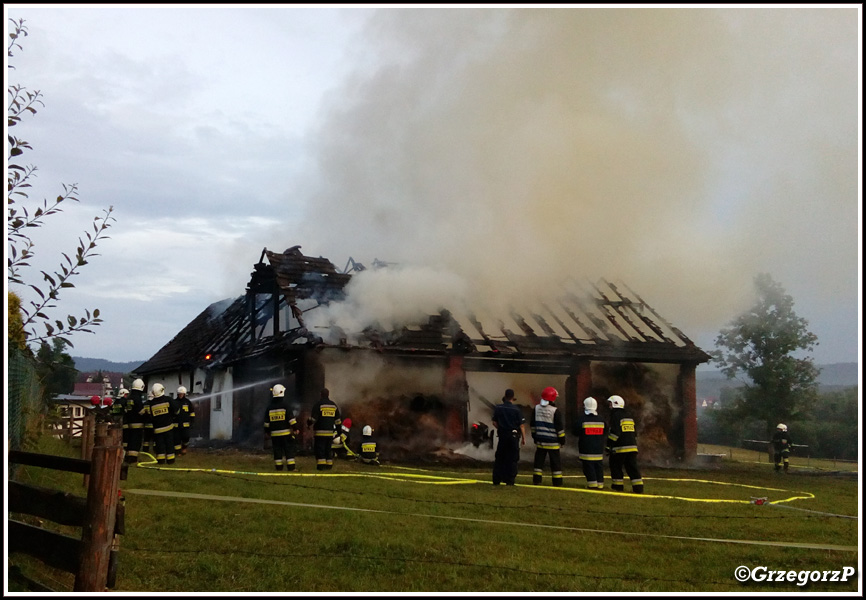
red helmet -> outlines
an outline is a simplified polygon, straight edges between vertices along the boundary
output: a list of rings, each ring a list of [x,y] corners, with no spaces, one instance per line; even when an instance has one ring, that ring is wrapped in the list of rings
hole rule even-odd
[[[541,395],[543,399],[549,402],[554,402],[558,396],[557,390],[553,387],[546,387],[543,391]]]
[[[106,406],[112,406],[113,402],[112,398],[107,396],[106,396],[103,401],[103,405]]]
[[[90,400],[91,404],[95,406],[99,406],[101,404],[101,400],[100,396],[96,395],[93,395]]]
[[[347,418],[342,421],[342,425],[346,427],[348,429],[350,429],[352,425],[352,421],[351,418]]]

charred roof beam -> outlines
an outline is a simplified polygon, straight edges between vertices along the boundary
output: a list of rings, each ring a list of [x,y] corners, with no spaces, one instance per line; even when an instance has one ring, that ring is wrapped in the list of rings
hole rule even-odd
[[[609,287],[622,299],[624,304],[631,308],[632,312],[638,316],[647,326],[652,331],[663,341],[669,343],[674,343],[656,323],[643,314],[645,308],[654,313],[656,312],[630,289],[628,291],[637,298],[638,302],[635,302],[621,293],[613,283],[606,282]],[[635,308],[636,304],[640,309]]]
[[[600,333],[606,337],[606,341],[610,341],[612,335],[610,330],[608,321],[597,316],[590,310],[587,302],[580,298],[571,291],[566,292],[567,297],[572,300],[587,317]]]
[[[597,285],[592,284],[595,291],[601,299],[596,298],[596,302],[600,310],[605,313],[606,317],[623,336],[626,340],[636,342],[646,339],[634,325],[629,318],[623,315],[619,308],[620,302],[612,301]],[[620,324],[617,316],[622,317],[628,324],[640,337],[637,337],[627,332],[625,328]]]
[[[584,323],[577,314],[562,302],[560,300],[559,305],[561,309],[586,333],[591,336],[591,339],[596,343],[609,343],[610,340],[599,336],[593,329],[593,328]]]
[[[471,323],[476,329],[482,337],[482,341],[488,346],[490,347],[492,352],[497,353],[501,352],[503,349],[498,347],[498,343],[486,334],[480,322],[474,314],[470,314],[468,317]]]
[[[687,345],[694,345],[690,339],[677,328],[662,317],[636,293],[625,284],[621,284],[642,304],[647,307],[650,312],[661,322],[672,331],[675,335],[679,337],[681,341]],[[674,341],[663,335],[663,339],[672,343],[676,343]],[[649,323],[652,323],[647,317],[641,317]],[[652,326],[658,328],[653,322]]]

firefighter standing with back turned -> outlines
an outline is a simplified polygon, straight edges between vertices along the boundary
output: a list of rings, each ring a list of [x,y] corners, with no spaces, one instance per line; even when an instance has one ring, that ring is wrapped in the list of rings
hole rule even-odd
[[[513,389],[507,389],[501,403],[495,407],[492,417],[493,426],[498,432],[499,440],[496,450],[493,471],[493,485],[499,485],[503,482],[507,485],[515,485],[520,456],[520,447],[525,445],[525,420],[519,407],[513,404],[514,393]]]
[[[128,463],[137,463],[142,446],[145,428],[144,416],[142,413],[145,401],[144,382],[140,379],[134,379],[128,396],[124,403],[123,432],[123,445],[126,452],[124,460]]]
[[[613,395],[608,398],[611,409],[610,423],[607,446],[610,453],[609,464],[612,482],[612,490],[617,491],[624,491],[623,467],[628,474],[633,493],[643,493],[644,487],[640,472],[637,466],[637,458],[636,427],[634,419],[625,409],[624,399],[617,395]]]
[[[533,484],[538,485],[542,484],[544,462],[549,454],[553,486],[559,487],[563,486],[563,474],[561,464],[560,448],[565,442],[565,433],[562,415],[557,409],[554,403],[559,394],[554,387],[546,387],[542,393],[542,398],[539,404],[535,406],[531,419],[530,426],[531,433],[536,446],[533,467]]]
[[[143,410],[146,420],[153,432],[154,449],[158,464],[171,464],[175,463],[174,437],[175,419],[179,409],[178,405],[175,400],[165,395],[165,389],[162,383],[154,383],[151,389],[154,398],[147,401]]]
[[[783,423],[779,423],[773,435],[772,440],[774,451],[775,472],[779,472],[784,464],[784,472],[788,473],[789,467],[789,457],[792,445],[787,426]]]
[[[264,430],[266,435],[270,435],[272,446],[275,467],[276,471],[282,471],[285,465],[287,471],[294,471],[296,467],[296,441],[299,431],[296,420],[285,396],[285,386],[277,384],[271,389],[272,397],[264,419]]]
[[[126,402],[128,401],[129,391],[122,387],[118,390],[117,397],[111,405],[111,419],[112,423],[118,424],[122,425]]]
[[[175,450],[182,455],[186,454],[190,439],[190,430],[195,418],[194,406],[189,398],[187,394],[187,390],[183,385],[177,388],[177,401],[179,405],[179,416],[177,422],[176,441]],[[178,449],[178,441],[180,446]]]
[[[317,471],[329,470],[333,469],[332,444],[334,433],[341,424],[341,417],[339,407],[329,398],[329,389],[323,388],[320,395],[320,399],[313,407],[307,425],[314,427],[314,437],[313,448],[317,463]]]
[[[603,460],[606,443],[605,428],[605,421],[597,414],[598,403],[593,397],[587,397],[584,401],[584,411],[574,423],[573,433],[577,438],[579,458],[581,462],[588,489],[602,489],[604,478]]]

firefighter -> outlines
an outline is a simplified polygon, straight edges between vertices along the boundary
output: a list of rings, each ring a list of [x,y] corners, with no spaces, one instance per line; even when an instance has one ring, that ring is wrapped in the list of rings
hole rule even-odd
[[[372,437],[373,431],[372,427],[367,425],[362,428],[362,436],[359,459],[363,463],[378,466],[380,465],[378,447],[377,441]]]
[[[351,418],[345,418],[342,422],[339,428],[335,433],[332,439],[331,451],[334,456],[343,459],[350,458],[354,458],[355,454],[350,449],[351,438],[350,437],[352,422]]]
[[[97,395],[93,395],[91,398],[91,403],[95,416],[96,423],[107,423],[111,421],[111,408],[112,402],[110,397],[101,397]]]
[[[609,464],[612,482],[612,489],[616,491],[624,491],[623,468],[629,476],[633,493],[643,493],[644,487],[640,472],[637,465],[637,457],[638,449],[636,439],[636,425],[634,419],[625,409],[624,399],[617,395],[613,395],[608,398],[611,410],[610,424],[607,442],[607,449],[610,454]]]
[[[122,424],[124,419],[123,418],[125,410],[125,405],[128,400],[129,391],[121,387],[118,391],[117,398],[113,403],[111,407],[111,419],[113,423]]]
[[[285,386],[277,384],[271,389],[272,397],[264,419],[264,428],[265,434],[270,436],[274,459],[274,463],[276,471],[282,471],[285,465],[287,471],[294,471],[296,467],[297,437],[300,432],[291,408],[285,397]]]
[[[501,403],[495,407],[492,417],[493,426],[498,433],[499,439],[496,450],[493,471],[493,485],[499,485],[503,482],[507,485],[515,485],[520,455],[520,448],[525,445],[525,419],[519,407],[513,405],[514,393],[513,389],[506,389]]]
[[[789,457],[792,444],[787,427],[784,423],[779,423],[772,437],[772,442],[774,449],[774,455],[775,471],[779,472],[784,464],[784,472],[788,473],[789,467]]]
[[[602,489],[604,477],[603,459],[606,444],[605,431],[605,421],[599,417],[597,409],[598,405],[596,399],[587,396],[583,403],[584,409],[583,414],[579,415],[573,426],[573,433],[577,438],[578,452],[588,489]]]
[[[155,454],[155,447],[153,433],[153,426],[146,414],[143,419],[145,423],[143,433],[142,447],[151,454]],[[147,391],[146,396],[143,396],[142,401],[144,406],[153,399],[153,395],[152,391]]]
[[[165,395],[165,389],[162,383],[154,383],[151,389],[152,398],[147,401],[144,408],[144,413],[147,424],[152,431],[154,450],[158,464],[173,464],[175,460],[174,439],[175,420],[179,409],[175,400]]]
[[[554,387],[546,387],[542,392],[542,398],[539,404],[535,406],[530,423],[531,434],[536,447],[533,466],[533,485],[540,485],[542,481],[543,469],[546,457],[550,455],[550,464],[553,485],[559,487],[563,486],[563,477],[560,450],[565,443],[565,433],[562,415],[554,404],[559,392]]]
[[[314,428],[314,437],[313,448],[317,463],[317,470],[323,471],[333,469],[332,442],[335,432],[341,425],[340,408],[329,398],[329,389],[323,388],[320,394],[320,399],[313,407],[307,425]]]
[[[195,418],[195,413],[194,406],[187,395],[187,389],[183,386],[177,387],[177,401],[180,409],[176,423],[177,424],[175,436],[175,451],[182,455],[186,455],[190,437],[190,430]]]
[[[488,426],[482,422],[476,422],[472,424],[470,432],[470,440],[474,447],[477,448],[482,444],[488,445],[488,440],[492,440],[492,432],[489,432]]]
[[[123,432],[123,447],[126,452],[125,461],[129,463],[137,462],[142,445],[145,428],[144,416],[142,412],[144,408],[144,382],[140,379],[135,379],[124,403]]]

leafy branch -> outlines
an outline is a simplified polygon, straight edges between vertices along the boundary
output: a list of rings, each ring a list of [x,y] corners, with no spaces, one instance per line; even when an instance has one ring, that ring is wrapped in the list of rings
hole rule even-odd
[[[53,337],[58,336],[71,346],[74,346],[63,336],[78,332],[94,333],[89,327],[101,324],[98,308],[94,310],[91,316],[91,310],[86,310],[86,316],[78,318],[71,315],[66,316],[66,323],[56,318],[53,326],[51,320],[44,311],[55,307],[61,289],[74,287],[70,280],[82,266],[88,264],[88,258],[99,255],[95,251],[98,240],[111,239],[105,233],[114,219],[111,215],[113,211],[113,205],[103,212],[103,216],[94,218],[93,233],[85,231],[86,242],[80,237],[74,260],[62,252],[64,259],[60,266],[60,271],[55,271],[52,276],[42,270],[43,280],[50,285],[44,292],[39,286],[28,284],[40,297],[40,302],[30,301],[31,308],[21,307],[24,314],[23,324],[30,342],[40,343]],[[45,335],[37,335],[32,327],[38,320],[42,320],[45,330]]]
[[[20,50],[23,50],[22,46],[17,42],[20,37],[25,37],[29,34],[23,19],[16,20],[14,19],[10,19],[15,30],[9,34],[10,40],[7,49],[7,54],[10,59],[13,55],[13,48],[16,47]],[[10,64],[10,68],[13,68]]]
[[[44,199],[42,207],[38,207],[31,217],[26,206],[16,205],[15,201],[28,198],[27,194],[23,192],[12,192],[23,197],[14,199],[10,194],[8,202],[7,237],[10,241],[9,256],[7,260],[7,278],[10,283],[25,284],[19,275],[19,268],[31,265],[27,262],[33,255],[32,248],[34,244],[24,231],[27,228],[38,227],[42,225],[45,217],[61,212],[60,204],[65,201],[70,200],[78,202],[77,193],[77,183],[70,186],[63,184],[64,194],[57,197],[49,207],[48,201]],[[35,170],[34,166],[26,175],[30,176]],[[19,252],[18,244],[24,245]],[[17,166],[10,164],[10,170]],[[11,188],[12,175],[11,174],[9,187]],[[16,170],[13,175],[19,175]]]
[[[59,270],[49,273],[41,270],[42,284],[36,284],[27,280],[24,273],[34,255],[34,244],[29,234],[32,229],[43,226],[47,217],[61,213],[63,202],[79,202],[77,184],[62,184],[63,192],[52,201],[45,199],[34,207],[26,205],[37,168],[31,165],[25,166],[13,161],[32,148],[28,141],[7,133],[7,282],[28,287],[40,298],[21,308],[23,326],[28,342],[41,345],[50,339],[74,346],[66,336],[80,332],[93,333],[92,327],[100,325],[99,309],[87,310],[82,318],[69,315],[64,320],[51,318],[47,312],[56,307],[62,289],[75,287],[71,281],[96,253],[97,243],[110,238],[105,234],[114,220],[113,205],[93,220],[92,230],[85,230],[85,239],[79,237],[74,258],[63,252]],[[43,106],[41,91],[32,91],[20,85],[10,85],[7,89],[7,124],[9,129],[20,124],[23,116],[37,114],[37,106]],[[13,29],[7,49],[8,57],[13,58],[15,49],[23,50],[19,40],[28,34],[24,19],[9,19]],[[40,335],[36,330],[41,322],[45,332]],[[10,70],[16,68],[9,63]]]

